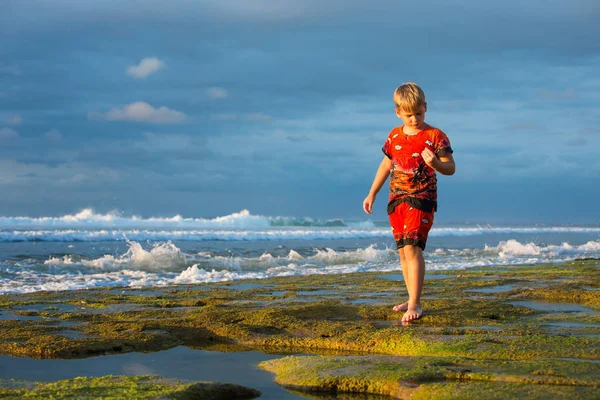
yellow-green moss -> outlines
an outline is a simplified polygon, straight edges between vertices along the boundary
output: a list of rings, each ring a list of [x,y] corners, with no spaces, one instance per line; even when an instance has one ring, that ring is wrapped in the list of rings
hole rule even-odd
[[[513,399],[517,398],[521,400],[559,399],[570,400],[581,399],[583,400],[598,399],[598,389],[593,387],[571,386],[543,385],[526,383],[496,382],[443,382],[441,383],[433,383],[416,387],[411,395],[411,400],[479,400],[483,399],[490,400],[500,400]]]
[[[215,382],[183,383],[154,376],[104,376],[106,377],[92,378],[80,377],[72,379],[49,383],[38,383],[32,388],[0,388],[0,399],[18,398],[43,400],[52,399],[120,399],[136,400],[141,399],[172,399],[176,400],[207,399],[221,400],[236,399],[252,399],[261,395],[259,391],[241,386]]]
[[[179,345],[221,351],[259,350],[266,352],[361,355],[368,364],[370,356],[381,355],[403,356],[413,368],[397,391],[438,398],[446,387],[450,399],[463,384],[447,379],[458,376],[469,380],[468,387],[480,389],[465,392],[465,398],[477,398],[476,391],[501,393],[511,387],[521,390],[526,399],[532,385],[522,377],[544,383],[539,393],[556,393],[545,386],[563,384],[574,376],[560,365],[541,365],[544,360],[570,359],[589,360],[595,366],[600,358],[600,312],[600,290],[588,290],[600,287],[600,268],[596,259],[561,264],[479,268],[448,272],[443,279],[426,279],[423,304],[425,315],[407,327],[400,324],[401,314],[391,311],[391,306],[407,298],[404,283],[382,278],[385,273],[364,273],[276,278],[243,282],[255,284],[245,291],[230,287],[238,283],[197,285],[199,290],[186,286],[147,290],[123,288],[118,290],[97,289],[68,292],[49,292],[0,296],[0,312],[35,318],[28,321],[0,320],[0,354],[52,358],[75,358],[134,351],[155,351]],[[589,312],[544,312],[509,304],[517,300],[539,300],[558,303],[576,303],[589,308]],[[434,360],[458,359],[461,370],[449,375],[450,365],[426,364]],[[444,371],[442,380],[414,386],[414,380],[437,376]],[[60,334],[66,329],[81,333],[81,337],[67,339]],[[511,290],[494,293],[493,287],[510,284]],[[501,377],[519,376],[517,383],[501,382]],[[536,369],[523,372],[516,365],[528,366],[538,362]],[[586,393],[584,388],[568,386],[570,393]],[[371,294],[378,302],[360,304]],[[510,374],[503,369],[502,362],[511,365]],[[387,375],[400,373],[381,367]],[[495,380],[490,383],[475,383],[485,378]],[[472,289],[492,288],[487,293]],[[360,367],[354,375],[363,377]]]
[[[582,388],[600,388],[600,365],[593,363],[552,360],[517,362],[478,360],[454,357],[397,357],[385,356],[357,357],[291,356],[280,359],[261,362],[260,367],[276,374],[276,382],[286,387],[307,391],[370,393],[402,397],[415,396],[421,392],[421,398],[425,398],[424,393],[440,392],[440,396],[444,394],[441,383],[456,382],[494,382],[494,387],[501,389],[514,384],[545,386],[552,385],[553,389],[544,388],[541,392],[550,393],[559,392],[562,386],[574,386]],[[521,386],[527,392],[532,389],[527,386]],[[533,389],[532,393],[541,393]],[[480,393],[480,398],[487,398]],[[452,391],[445,393],[450,396]]]

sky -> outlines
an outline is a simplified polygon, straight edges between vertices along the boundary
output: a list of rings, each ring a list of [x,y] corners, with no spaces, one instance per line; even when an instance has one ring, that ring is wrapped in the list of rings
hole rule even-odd
[[[425,91],[428,103],[427,122],[443,130],[450,138],[457,167],[455,176],[439,176],[439,221],[574,223],[600,224],[600,156],[600,4],[597,0],[405,1],[311,0],[182,0],[160,1],[0,0],[0,216],[59,216],[90,208],[99,213],[114,211],[124,215],[153,216],[217,217],[248,209],[252,214],[328,218],[367,218],[361,207],[383,155],[380,149],[390,130],[401,123],[394,113],[393,92],[403,82],[416,81]],[[386,219],[387,192],[384,186],[375,203],[373,219]]]

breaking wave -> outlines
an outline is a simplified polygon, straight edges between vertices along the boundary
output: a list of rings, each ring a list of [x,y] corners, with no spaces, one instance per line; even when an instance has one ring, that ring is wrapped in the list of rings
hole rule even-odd
[[[298,217],[268,216],[254,215],[245,209],[237,213],[213,218],[193,218],[176,215],[172,217],[154,217],[144,218],[136,216],[126,217],[115,211],[104,214],[95,213],[92,209],[85,209],[75,214],[56,217],[0,217],[0,226],[4,228],[21,229],[33,228],[40,229],[96,229],[100,228],[121,229],[127,228],[150,229],[225,229],[229,228],[248,229],[256,229],[272,227],[346,227],[350,226],[365,227],[375,226],[370,221],[346,222],[341,219],[334,219],[324,220],[305,217]]]
[[[13,240],[53,240],[52,236],[62,236],[67,240],[85,240],[86,235],[104,235],[108,238],[113,232],[126,231],[131,232],[148,232],[153,235],[165,235],[169,232],[173,235],[185,236],[186,232],[198,235],[205,231],[218,232],[236,231],[241,236],[244,231],[270,232],[264,235],[296,228],[298,232],[309,232],[326,229],[335,231],[347,229],[358,233],[372,231],[389,232],[387,221],[373,221],[369,220],[351,221],[340,219],[317,219],[306,217],[265,216],[252,214],[245,209],[237,213],[213,218],[194,218],[177,215],[170,217],[154,217],[144,218],[136,216],[123,216],[116,212],[101,214],[96,213],[91,209],[85,209],[76,214],[57,217],[0,217],[0,240],[9,241]],[[528,226],[520,227],[464,225],[455,227],[437,227],[432,230],[431,236],[466,236],[495,234],[576,233],[600,233],[600,226],[583,227],[579,226]],[[162,236],[160,240],[179,239],[176,237],[168,238]],[[27,239],[28,235],[38,235],[31,239]],[[14,232],[14,239],[9,236]]]
[[[139,243],[129,240],[127,251],[120,255],[107,254],[94,258],[73,254],[49,257],[43,261],[28,259],[5,261],[0,271],[0,293],[19,293],[43,290],[68,290],[101,287],[147,287],[230,281],[245,279],[260,279],[279,276],[395,271],[399,269],[396,248],[378,248],[374,245],[352,250],[336,250],[329,248],[315,248],[311,250],[301,250],[287,249],[282,253],[265,252],[259,256],[234,256],[212,252],[185,253],[171,242],[158,243],[146,248]],[[587,242],[580,245],[565,243],[558,245],[542,245],[529,242],[522,243],[513,239],[499,242],[496,246],[485,245],[481,248],[471,248],[455,249],[439,248],[425,254],[427,270],[448,271],[482,266],[561,262],[579,258],[600,258],[600,240]]]

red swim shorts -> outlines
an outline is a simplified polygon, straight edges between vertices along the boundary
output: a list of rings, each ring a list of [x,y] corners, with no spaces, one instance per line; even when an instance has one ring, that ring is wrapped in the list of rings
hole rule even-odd
[[[399,249],[407,245],[415,245],[425,250],[428,234],[433,224],[434,216],[434,211],[426,212],[413,207],[406,202],[402,202],[395,207],[393,212],[389,216],[390,224],[392,228],[392,232],[398,248]]]

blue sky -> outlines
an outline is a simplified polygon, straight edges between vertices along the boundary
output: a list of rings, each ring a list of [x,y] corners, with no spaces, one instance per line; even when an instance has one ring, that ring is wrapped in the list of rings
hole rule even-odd
[[[0,0],[0,210],[2,215],[60,215],[91,207],[100,212],[115,210],[126,215],[212,217],[249,209],[253,214],[350,218],[363,216],[361,206],[382,156],[380,148],[390,129],[400,123],[393,111],[392,93],[401,82],[416,81],[425,89],[429,106],[427,121],[448,133],[455,151],[457,174],[439,179],[440,221],[527,221],[599,224],[600,123],[600,6],[597,0],[484,2],[475,0],[406,2],[396,1],[276,1],[156,1]],[[375,203],[375,218],[384,219],[387,193],[383,190]]]

